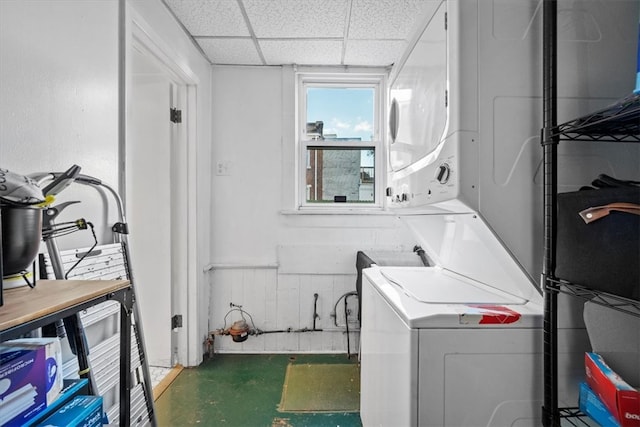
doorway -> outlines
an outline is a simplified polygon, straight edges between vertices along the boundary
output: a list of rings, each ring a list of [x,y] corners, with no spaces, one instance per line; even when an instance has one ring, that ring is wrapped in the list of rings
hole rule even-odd
[[[125,195],[130,235],[132,275],[145,334],[146,357],[149,365],[168,368],[185,363],[186,345],[186,316],[182,317],[187,284],[187,258],[188,226],[187,142],[185,126],[179,117],[186,114],[187,85],[141,43],[133,43],[130,58],[130,82],[127,97],[127,135],[125,147]]]

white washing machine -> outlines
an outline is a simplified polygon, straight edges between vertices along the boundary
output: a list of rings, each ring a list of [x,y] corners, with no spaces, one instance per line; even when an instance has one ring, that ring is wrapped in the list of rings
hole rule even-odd
[[[364,270],[361,320],[361,417],[364,426],[539,426],[542,401],[542,296],[476,214],[456,214],[413,217],[416,223],[423,224],[428,232],[424,242],[429,241],[428,251],[436,267],[372,267]],[[466,273],[449,269],[463,256],[468,256]]]

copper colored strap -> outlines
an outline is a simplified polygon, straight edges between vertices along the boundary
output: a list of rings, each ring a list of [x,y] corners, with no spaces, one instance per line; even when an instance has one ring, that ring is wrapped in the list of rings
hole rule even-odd
[[[601,206],[591,207],[578,213],[587,224],[607,216],[612,211],[616,211],[639,215],[640,215],[640,205],[634,204],[632,203],[620,202]]]

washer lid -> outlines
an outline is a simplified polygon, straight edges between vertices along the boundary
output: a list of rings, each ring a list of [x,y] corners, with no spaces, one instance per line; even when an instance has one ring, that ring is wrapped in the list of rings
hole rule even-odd
[[[380,268],[380,273],[386,280],[400,288],[409,296],[419,302],[433,304],[498,304],[521,305],[526,304],[528,300],[508,293],[498,289],[441,268]]]
[[[474,213],[467,214],[435,215],[418,215],[401,217],[404,223],[413,231],[418,243],[425,251],[432,264],[450,272],[454,272],[464,278],[472,278],[473,283],[481,283],[492,289],[499,289],[503,292],[528,300],[537,300],[543,294],[480,216]]]

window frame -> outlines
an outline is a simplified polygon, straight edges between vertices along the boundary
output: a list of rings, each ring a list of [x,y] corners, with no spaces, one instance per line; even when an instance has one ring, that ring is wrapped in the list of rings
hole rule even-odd
[[[383,118],[386,104],[386,91],[387,73],[382,71],[370,72],[349,72],[303,71],[296,73],[296,130],[295,134],[297,158],[296,173],[297,178],[296,205],[298,210],[380,210],[384,207],[383,188],[384,175],[383,168],[385,156],[384,148],[384,137],[386,133],[386,124]],[[307,187],[306,183],[307,159],[307,152],[310,147],[350,149],[374,149],[374,201],[370,203],[328,202],[321,203],[307,202]],[[308,87],[345,88],[370,88],[374,90],[373,134],[372,141],[342,141],[314,139],[307,135],[307,91]]]

